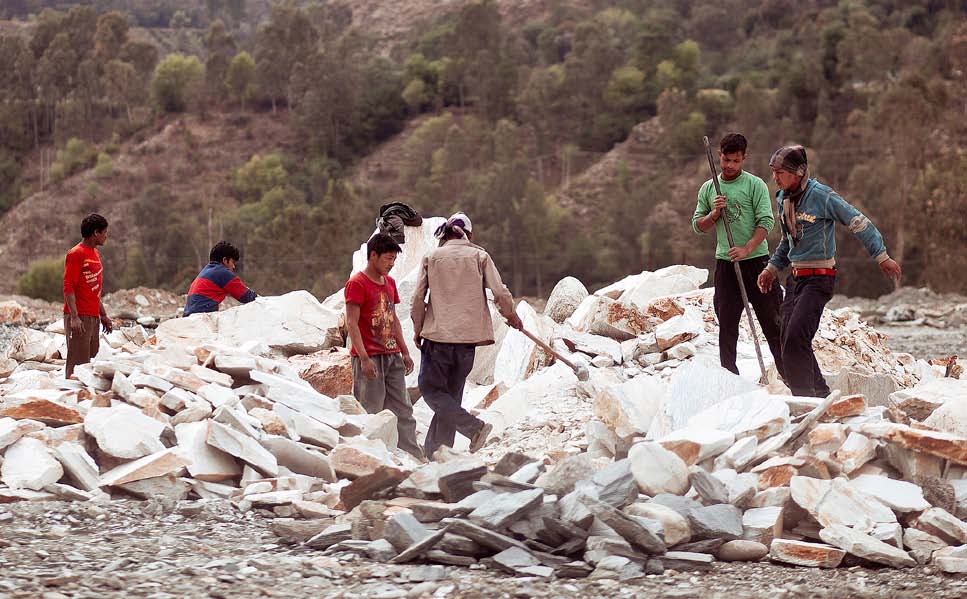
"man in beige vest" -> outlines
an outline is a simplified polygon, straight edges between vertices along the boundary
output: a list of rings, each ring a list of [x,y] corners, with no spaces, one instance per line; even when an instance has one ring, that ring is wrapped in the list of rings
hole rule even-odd
[[[476,346],[494,344],[493,327],[485,287],[492,291],[499,311],[511,327],[520,329],[522,324],[514,309],[513,297],[503,282],[489,254],[482,248],[472,243],[472,222],[463,212],[457,212],[435,231],[441,246],[424,256],[412,303],[411,315],[414,326],[414,342],[421,352],[421,363],[418,383],[424,400],[434,412],[424,445],[424,454],[430,459],[441,444],[453,447],[456,431],[470,439],[470,451],[475,452],[483,446],[493,426],[470,414],[461,406],[466,378],[472,370]]]

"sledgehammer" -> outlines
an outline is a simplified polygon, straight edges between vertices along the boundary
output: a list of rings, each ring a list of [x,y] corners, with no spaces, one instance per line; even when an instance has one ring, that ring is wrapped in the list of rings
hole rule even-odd
[[[589,371],[587,366],[579,358],[573,362],[569,360],[553,349],[543,341],[525,329],[521,328],[517,329],[545,351],[552,355],[573,370],[579,381],[585,381],[589,380]]]

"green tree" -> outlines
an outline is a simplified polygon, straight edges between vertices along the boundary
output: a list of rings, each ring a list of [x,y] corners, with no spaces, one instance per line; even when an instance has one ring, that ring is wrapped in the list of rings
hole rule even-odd
[[[98,17],[94,37],[94,52],[99,61],[106,62],[118,58],[123,46],[127,41],[128,35],[128,22],[125,16],[119,12],[112,11]]]
[[[102,79],[105,95],[109,102],[115,106],[123,106],[129,125],[132,121],[132,106],[141,102],[146,95],[145,87],[134,66],[129,63],[115,59],[108,62],[105,66]]]
[[[195,56],[191,57],[175,53],[168,56],[157,65],[151,85],[151,91],[152,99],[158,109],[167,112],[182,112],[188,109],[190,105],[196,102],[198,97],[199,86],[204,77],[204,68]]]
[[[306,11],[289,4],[278,4],[273,7],[269,20],[258,28],[255,41],[256,81],[261,94],[270,100],[275,113],[278,101],[283,100],[291,107],[294,103],[293,75],[299,65],[307,69],[313,63],[319,37],[319,33],[313,26]]]
[[[217,101],[221,101],[227,96],[228,90],[226,86],[227,76],[232,57],[236,55],[236,43],[221,20],[216,20],[210,26],[206,38],[206,44],[207,56],[205,66],[206,82],[208,95]]]
[[[32,262],[25,273],[16,280],[16,293],[30,297],[56,302],[63,299],[64,257],[49,257]]]
[[[241,202],[248,203],[260,200],[264,194],[275,188],[284,187],[288,181],[288,174],[280,154],[273,153],[263,156],[253,155],[249,161],[237,170],[234,176],[234,189]]]
[[[244,51],[242,51],[234,57],[230,65],[227,73],[225,82],[233,97],[239,101],[242,109],[244,111],[246,100],[250,98],[254,90],[254,82],[256,65],[254,60],[251,55]]]

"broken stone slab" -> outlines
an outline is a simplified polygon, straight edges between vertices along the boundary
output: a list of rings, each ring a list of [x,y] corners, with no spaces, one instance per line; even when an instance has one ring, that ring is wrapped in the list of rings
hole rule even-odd
[[[742,539],[760,543],[765,546],[770,545],[773,539],[781,538],[783,531],[783,523],[784,508],[776,506],[747,509],[742,516]]]
[[[733,469],[723,469],[714,471],[712,476],[720,481],[726,488],[728,495],[727,502],[740,508],[746,508],[759,490],[759,475],[755,473],[738,473]]]
[[[290,429],[278,414],[274,412],[261,407],[253,407],[247,411],[248,415],[258,422],[262,431],[269,435],[285,437],[292,439],[298,439],[298,435]]]
[[[207,419],[212,415],[212,410],[211,405],[199,398],[197,401],[187,406],[178,412],[175,416],[171,418],[170,423],[173,426],[186,423],[197,422]]]
[[[69,501],[91,501],[96,495],[92,493],[80,490],[69,485],[60,483],[52,483],[44,487],[43,491],[52,493],[61,499]],[[105,495],[105,499],[109,498]]]
[[[912,567],[917,565],[915,560],[902,550],[874,538],[859,531],[840,525],[834,525],[821,529],[820,534],[821,539],[827,543],[865,560],[893,567]]]
[[[188,479],[181,478],[173,474],[167,474],[161,476],[143,479],[121,484],[116,486],[133,495],[142,499],[163,498],[174,501],[180,501],[185,499],[192,488],[191,484]]]
[[[720,560],[728,562],[743,561],[758,561],[770,554],[768,544],[750,540],[733,540],[725,543],[719,548],[716,555]]]
[[[340,489],[340,501],[346,510],[351,510],[365,500],[369,499],[386,490],[395,487],[409,474],[405,471],[389,466],[381,466],[371,474],[359,477],[354,480],[349,484]]]
[[[540,566],[540,562],[531,552],[515,547],[511,547],[493,556],[492,561],[497,567],[511,574],[525,576],[532,575],[533,568]]]
[[[645,572],[641,564],[626,557],[615,555],[609,555],[599,560],[596,564],[595,570],[589,576],[590,579],[604,579],[631,580],[645,576]]]
[[[718,539],[733,540],[741,538],[743,533],[742,512],[734,506],[727,504],[716,504],[718,505],[707,506],[694,510],[689,517],[689,522],[692,533],[692,542],[710,539]]]
[[[670,388],[664,397],[648,432],[648,439],[659,439],[672,432],[687,426],[690,419],[697,414],[729,398],[739,394],[759,390],[758,386],[754,383],[730,372],[719,365],[718,360],[705,357],[696,357],[681,367],[676,369],[670,380]]]
[[[269,399],[280,403],[307,416],[314,418],[334,428],[338,428],[344,424],[346,418],[339,412],[340,407],[337,401],[316,391],[306,381],[289,379],[281,376],[254,370],[250,373],[252,379],[262,384],[266,389],[265,396]]]
[[[273,436],[262,439],[260,444],[275,457],[278,465],[283,466],[296,473],[322,479],[328,482],[336,482],[336,475],[328,457],[324,454],[299,443],[286,438]]]
[[[416,519],[410,511],[400,511],[387,519],[383,531],[383,536],[398,552],[402,552],[433,535],[430,530]],[[432,546],[427,548],[428,551]]]
[[[967,573],[967,558],[944,555],[940,555],[933,558],[932,563],[934,565],[943,572],[951,574],[962,574]]]
[[[473,510],[468,516],[471,521],[486,528],[495,529],[501,529],[524,517],[528,512],[541,504],[543,496],[543,489],[535,489],[512,493],[499,493],[487,503]]]
[[[121,371],[116,371],[113,377],[110,389],[113,392],[124,400],[130,402],[130,400],[134,395],[137,389],[127,378]]]
[[[456,503],[475,493],[475,483],[486,476],[500,477],[498,475],[488,475],[486,465],[475,469],[452,472],[440,477],[437,481],[443,500],[450,503]],[[503,483],[514,482],[510,479],[503,479]],[[530,485],[523,485],[529,488]]]
[[[363,436],[372,439],[378,439],[383,441],[387,447],[398,447],[398,438],[397,417],[391,410],[384,410],[376,414],[366,416],[366,423],[363,427]]]
[[[903,537],[903,527],[898,523],[880,523],[868,535],[887,544],[902,549],[903,545],[902,539]]]
[[[422,496],[428,495],[439,494],[440,490],[438,482],[440,478],[460,472],[477,471],[481,466],[486,467],[485,463],[478,457],[460,457],[460,458],[444,462],[432,462],[425,465],[412,472],[408,478],[401,483],[399,489],[401,494],[408,494],[416,493]]]
[[[629,459],[623,459],[612,463],[594,474],[591,481],[597,490],[597,498],[615,508],[620,509],[635,501],[638,495],[638,487],[631,470],[631,463]]]
[[[352,525],[348,523],[330,525],[317,534],[307,540],[304,544],[308,547],[316,549],[325,549],[338,543],[352,539]]]
[[[99,488],[100,475],[98,466],[94,460],[80,444],[72,442],[67,442],[52,447],[51,451],[54,456],[63,466],[66,474],[75,481],[80,488],[85,491],[93,491]]]
[[[313,387],[318,392],[329,397],[334,397],[345,394],[352,394],[352,362],[349,350],[341,347],[337,347],[304,356],[290,358],[290,363],[299,368],[299,376]]]
[[[514,482],[525,484],[534,484],[541,475],[545,473],[546,470],[543,464],[539,462],[531,462],[524,465],[518,470],[507,477]]]
[[[682,572],[699,571],[706,571],[711,570],[715,558],[711,554],[681,551],[670,551],[657,558],[661,563],[665,569],[670,569]]]
[[[179,447],[192,462],[188,465],[188,473],[195,479],[211,482],[218,482],[236,478],[241,474],[241,468],[232,456],[218,449],[207,443],[208,431],[208,422],[195,422],[179,424],[174,428]]]
[[[919,486],[909,482],[891,479],[885,476],[869,475],[860,475],[850,481],[851,486],[875,498],[895,511],[900,512],[912,512],[921,511],[931,508],[930,504],[924,499],[923,491]]]
[[[706,504],[729,503],[729,491],[725,484],[700,467],[692,465],[689,469],[689,481],[691,485]]]
[[[851,432],[842,445],[835,453],[835,460],[840,466],[843,473],[848,475],[864,465],[875,457],[877,448],[880,443],[863,435],[855,432]]]
[[[548,493],[561,496],[571,492],[578,481],[590,478],[594,475],[595,469],[590,458],[584,453],[566,457],[559,462],[549,471],[540,476],[537,480],[536,485],[545,489]]]
[[[19,420],[34,420],[50,426],[60,426],[80,423],[85,421],[81,411],[74,407],[67,405],[63,402],[67,395],[63,391],[53,390],[24,390],[5,396],[0,404],[0,417],[7,417]]]
[[[630,516],[645,518],[659,522],[662,526],[664,542],[670,547],[689,542],[691,538],[691,530],[688,520],[676,511],[666,506],[654,503],[634,503],[624,509],[624,513]]]
[[[943,509],[934,507],[926,510],[911,523],[912,527],[940,538],[949,544],[958,545],[967,543],[967,524]]]
[[[594,398],[593,413],[598,420],[608,426],[620,438],[626,438],[636,435],[645,435],[650,429],[652,420],[667,392],[663,384],[654,378],[646,376],[639,376],[614,386],[607,386],[601,389]]]
[[[910,550],[909,553],[918,563],[925,564],[930,560],[934,551],[948,547],[948,543],[942,539],[926,532],[911,527],[903,530],[903,545]]]
[[[659,442],[662,446],[678,455],[688,466],[713,458],[730,448],[736,440],[731,432],[713,429],[683,428],[662,437]]]
[[[258,441],[219,422],[209,421],[206,442],[213,447],[237,458],[247,463],[267,476],[274,477],[279,475],[277,459],[273,454],[260,445]]]
[[[0,504],[10,503],[24,501],[31,501],[35,502],[48,501],[53,501],[58,499],[57,495],[53,493],[45,491],[37,491],[26,489],[11,489],[0,485]]]
[[[13,418],[0,418],[0,453],[6,447],[12,444],[25,435],[45,429],[45,424],[31,420],[17,420]]]
[[[867,400],[865,395],[859,394],[852,394],[850,395],[844,395],[830,405],[823,418],[829,420],[842,419],[863,414],[867,408]]]
[[[666,351],[677,344],[685,342],[695,338],[704,331],[704,323],[692,318],[687,313],[675,316],[659,324],[655,329],[656,338],[661,351]]]
[[[738,439],[730,448],[715,458],[714,463],[715,470],[728,469],[742,469],[754,459],[757,451],[758,441],[755,435]]]
[[[790,422],[790,412],[788,404],[780,398],[770,395],[764,388],[749,392],[741,393],[727,398],[707,408],[688,419],[688,428],[715,429],[732,433],[737,440],[746,437],[754,437],[758,440],[763,440],[784,430]]]
[[[922,429],[915,429],[905,425],[888,423],[860,425],[860,432],[870,437],[887,441],[900,447],[928,454],[949,460],[958,464],[967,465],[967,438],[960,437],[947,433]]]
[[[887,406],[890,395],[897,390],[897,383],[893,376],[883,373],[865,373],[845,366],[839,373],[825,376],[831,389],[838,390],[844,395],[855,395],[860,394],[865,396],[870,406]]]
[[[653,442],[642,442],[632,446],[628,457],[630,461],[632,474],[641,492],[652,496],[662,493],[669,493],[677,495],[685,494],[689,487],[688,472],[687,465],[678,455],[664,448],[661,444]]]
[[[622,341],[633,338],[637,335],[651,330],[652,326],[647,316],[634,305],[622,303],[607,297],[596,295],[589,295],[581,303],[575,311],[565,322],[575,330],[603,336]]]
[[[792,497],[797,504],[807,511],[822,525],[826,527],[836,524],[870,530],[878,523],[893,523],[897,521],[894,512],[888,507],[873,497],[849,485],[849,481],[844,479],[828,481],[801,476],[794,476],[790,482]]]
[[[125,463],[106,472],[100,478],[100,486],[122,485],[134,481],[163,476],[177,471],[189,464],[189,460],[177,452],[175,448],[168,448],[130,462]]]
[[[620,535],[633,546],[649,554],[656,554],[663,553],[666,549],[666,545],[661,536],[661,525],[657,521],[624,514],[609,505],[591,497],[585,497],[581,500],[595,516]]]
[[[534,373],[550,363],[550,357],[531,339],[515,329],[509,329],[498,351],[493,378],[493,382],[513,386],[529,377]],[[553,331],[553,321],[538,314],[528,302],[522,300],[515,309],[526,330],[548,344]]]
[[[814,452],[825,451],[830,454],[834,453],[842,446],[846,439],[848,431],[846,430],[846,426],[840,423],[819,423],[807,434],[807,442],[810,449]]]
[[[165,428],[164,424],[146,415],[135,407],[123,403],[108,408],[90,408],[84,420],[85,432],[95,438],[100,449],[110,455],[124,459],[136,459],[163,450],[164,446],[159,439]]]
[[[474,524],[466,520],[447,518],[440,523],[448,527],[450,533],[463,536],[470,539],[481,546],[489,548],[495,551],[502,551],[510,547],[517,547],[526,551],[530,551],[524,544],[510,537]]]
[[[39,491],[45,487],[59,480],[64,475],[63,466],[51,455],[50,451],[44,443],[38,440],[26,437],[22,437],[12,444],[5,450],[4,459],[0,468],[0,478],[11,489],[24,489]]]
[[[406,563],[419,558],[423,556],[432,549],[440,542],[447,532],[447,527],[441,529],[431,533],[411,545],[402,551],[396,556],[391,559],[391,563],[397,564]]]
[[[774,539],[770,545],[769,556],[772,561],[802,566],[825,568],[837,568],[846,554],[842,549],[823,544],[783,539]]]
[[[276,402],[273,406],[273,410],[286,424],[287,428],[295,432],[301,441],[329,449],[335,448],[339,441],[339,432],[327,424]]]
[[[329,454],[329,461],[336,475],[345,478],[353,479],[373,474],[381,467],[392,467],[396,466],[382,441],[359,437],[349,439],[337,445]]]
[[[560,334],[560,338],[571,353],[580,352],[592,357],[605,357],[610,358],[613,364],[621,364],[623,359],[621,343],[613,339],[588,333],[582,333],[565,328]]]

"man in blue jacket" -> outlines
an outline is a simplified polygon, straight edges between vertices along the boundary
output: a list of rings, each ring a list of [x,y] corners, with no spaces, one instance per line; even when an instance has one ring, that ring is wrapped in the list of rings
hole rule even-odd
[[[195,313],[213,312],[218,311],[219,305],[228,294],[242,303],[251,302],[257,297],[256,293],[243,284],[235,274],[236,262],[240,260],[240,251],[227,241],[219,241],[210,250],[210,262],[202,269],[189,288],[187,301],[183,313],[185,317]]]
[[[776,151],[769,162],[777,187],[777,207],[783,236],[776,250],[757,280],[758,287],[764,292],[771,288],[780,272],[791,266],[792,271],[786,282],[786,294],[782,307],[782,352],[785,380],[794,395],[824,397],[830,392],[813,353],[812,340],[818,329],[823,309],[832,296],[836,276],[835,259],[835,226],[837,222],[849,228],[876,262],[885,276],[898,282],[901,275],[901,266],[889,257],[882,236],[870,220],[829,187],[809,178],[806,152],[802,146],[786,146]]]

